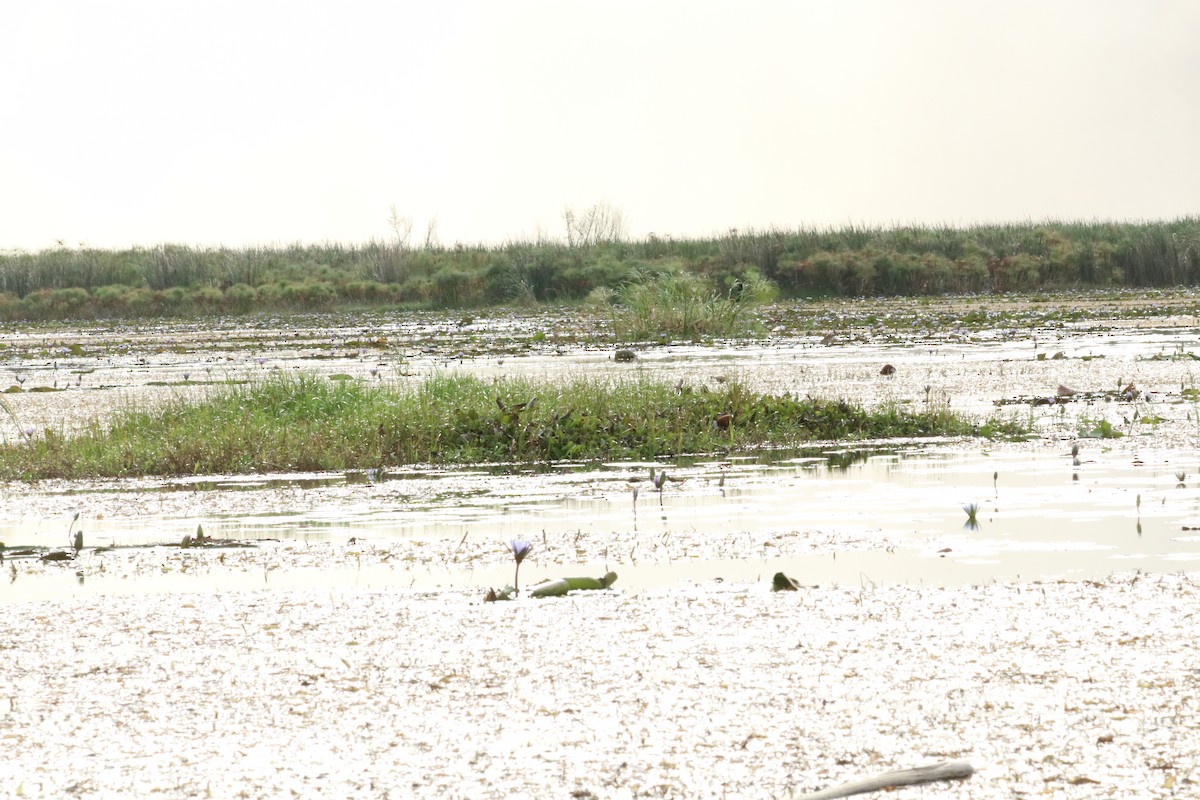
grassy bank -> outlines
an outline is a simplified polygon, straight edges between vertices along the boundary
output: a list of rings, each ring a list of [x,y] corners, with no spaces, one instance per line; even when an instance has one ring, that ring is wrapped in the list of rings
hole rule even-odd
[[[0,254],[0,320],[23,320],[246,313],[267,310],[321,310],[354,306],[467,307],[581,300],[596,291],[618,303],[633,302],[628,289],[665,276],[690,275],[704,281],[712,296],[723,296],[750,275],[771,283],[785,296],[916,295],[1024,291],[1070,287],[1138,287],[1200,284],[1200,216],[1165,222],[1049,222],[968,227],[905,227],[736,231],[708,239],[648,238],[640,241],[606,240],[511,242],[501,246],[411,247],[402,243],[335,244],[233,249],[172,245],[116,251],[62,248],[33,253]]]
[[[757,394],[732,381],[714,388],[683,389],[650,380],[607,383],[586,380],[560,386],[514,380],[492,383],[465,376],[437,376],[410,390],[350,381],[332,381],[309,374],[267,378],[258,384],[216,387],[202,400],[180,400],[158,411],[130,410],[104,428],[98,426],[70,438],[47,428],[0,450],[0,479],[72,478],[361,469],[416,463],[452,464],[659,457],[828,440],[975,434],[979,426],[942,408],[867,410],[839,402]],[[1019,433],[1016,424],[991,424],[988,432]]]

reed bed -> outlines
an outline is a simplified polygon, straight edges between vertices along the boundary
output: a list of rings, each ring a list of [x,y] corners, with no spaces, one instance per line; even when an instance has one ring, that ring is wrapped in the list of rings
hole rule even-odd
[[[708,281],[717,297],[753,274],[777,287],[784,296],[930,295],[951,292],[1002,292],[1081,287],[1138,287],[1192,285],[1200,282],[1200,217],[1187,217],[1167,222],[1034,222],[966,227],[922,226],[734,230],[706,239],[585,237],[563,242],[544,240],[501,244],[411,247],[399,241],[241,248],[200,248],[174,244],[117,251],[64,247],[33,253],[0,253],[0,319],[23,320],[245,313],[263,310],[327,309],[351,306],[441,308],[579,301],[598,289],[608,289],[618,301],[625,288],[669,275],[690,274]]]

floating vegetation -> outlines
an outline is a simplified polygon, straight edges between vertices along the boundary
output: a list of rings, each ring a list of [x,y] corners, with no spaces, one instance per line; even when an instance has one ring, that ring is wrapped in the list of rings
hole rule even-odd
[[[1078,434],[1080,438],[1105,439],[1111,439],[1122,438],[1125,434],[1114,426],[1109,420],[1091,420],[1085,419],[1081,420],[1080,427]]]
[[[588,591],[608,589],[617,581],[617,573],[609,572],[601,578],[580,577],[572,578],[549,579],[538,584],[530,589],[530,598],[562,597],[573,591]]]
[[[907,437],[976,435],[983,429],[996,436],[1017,436],[1027,431],[1018,421],[990,420],[982,425],[940,406],[913,411],[898,404],[870,410],[844,401],[758,393],[733,380],[695,388],[645,379],[618,381],[578,380],[565,385],[537,383],[521,379],[486,380],[464,375],[438,375],[411,389],[377,382],[329,381],[314,375],[270,372],[251,384],[210,387],[204,397],[177,397],[156,410],[126,409],[105,426],[95,422],[73,437],[49,428],[36,438],[0,447],[0,479],[22,479],[357,470],[412,463],[489,463],[628,458],[648,459],[692,453],[722,453],[731,447],[730,431],[712,421],[723,417],[738,430],[738,448],[794,445],[813,441]],[[665,474],[654,485],[661,492]]]
[[[581,577],[547,579],[534,586],[529,592],[530,598],[562,597],[573,591],[590,591],[610,588],[617,581],[617,574],[610,571],[601,578]],[[484,598],[484,602],[493,602],[514,600],[519,592],[517,586],[505,586],[502,590],[489,589]],[[513,542],[512,545],[521,544],[528,546],[526,542]]]
[[[1053,394],[1019,396],[994,400],[993,404],[999,407],[1014,405],[1042,406],[1084,402],[1130,402],[1138,398],[1141,392],[1132,382],[1113,390],[1089,391],[1077,390],[1064,385],[1059,385]]]
[[[1181,349],[1171,353],[1161,353],[1140,357],[1139,360],[1154,362],[1157,361],[1194,361],[1200,360],[1200,355]]]

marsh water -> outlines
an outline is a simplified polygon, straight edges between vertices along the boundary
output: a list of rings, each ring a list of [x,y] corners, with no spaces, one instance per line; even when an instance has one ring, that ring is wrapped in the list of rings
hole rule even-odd
[[[803,584],[924,583],[954,585],[1015,578],[1097,578],[1121,570],[1171,571],[1192,568],[1200,548],[1200,468],[1193,351],[1200,342],[1195,316],[1093,319],[1084,324],[1014,326],[1012,314],[973,327],[923,324],[919,310],[890,329],[852,325],[834,335],[781,328],[766,342],[644,345],[632,365],[615,362],[611,348],[563,332],[571,322],[551,316],[309,324],[171,325],[10,334],[3,337],[14,385],[6,396],[23,422],[71,429],[125,406],[203,394],[218,379],[250,380],[274,370],[306,370],[341,380],[410,382],[444,370],[560,381],[581,374],[621,377],[643,375],[691,384],[738,379],[759,390],[842,398],[861,403],[942,404],[976,416],[1018,414],[1040,437],[1015,445],[975,439],[939,442],[831,443],[805,451],[729,455],[649,463],[562,464],[532,469],[498,465],[464,469],[407,466],[368,473],[202,477],[3,486],[0,537],[9,550],[0,599],[5,602],[75,593],[148,592],[276,586],[488,587],[512,582],[506,542],[525,538],[536,545],[521,579],[617,571],[624,590],[690,582],[764,580],[782,570]],[[87,546],[70,561],[41,562],[47,548],[64,549],[80,526]],[[215,542],[249,546],[183,551],[178,544],[199,527]],[[1090,438],[1089,431],[1104,419],[1122,439]],[[647,478],[652,466],[671,475],[660,495]],[[972,502],[979,526],[964,528]],[[1125,385],[1137,385],[1136,398],[1119,396]],[[1076,394],[1054,397],[1064,384]]]
[[[131,502],[129,488],[63,486],[46,492],[48,502],[101,510],[86,526],[87,547],[75,560],[23,572],[15,560],[0,600],[11,601],[79,593],[166,591],[254,586],[489,587],[511,582],[511,564],[487,556],[513,539],[527,539],[554,557],[527,561],[524,578],[616,571],[625,590],[689,582],[766,580],[781,570],[803,583],[957,585],[1015,578],[1094,578],[1129,569],[1172,571],[1192,568],[1200,552],[1200,465],[1166,456],[1082,452],[1079,465],[1068,450],[1028,455],[926,445],[864,450],[832,450],[668,465],[670,478],[660,496],[646,479],[649,465],[562,466],[546,472],[509,475],[490,470],[435,470],[146,482],[136,491],[143,508],[158,507],[159,512],[121,518],[120,505]],[[67,516],[53,516],[0,527],[0,536],[12,545],[66,545]],[[214,569],[213,556],[188,570],[177,543],[201,524],[206,536],[254,546],[221,552],[236,569]],[[394,556],[410,548],[438,554],[427,559]],[[972,528],[963,507],[972,502],[979,507]]]

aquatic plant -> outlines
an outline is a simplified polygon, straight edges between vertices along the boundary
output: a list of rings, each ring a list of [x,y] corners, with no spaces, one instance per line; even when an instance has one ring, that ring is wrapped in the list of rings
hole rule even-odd
[[[668,478],[665,470],[656,473],[655,468],[651,466],[650,471],[650,479],[655,488],[659,495],[660,507],[663,502],[663,489]]]
[[[686,454],[729,452],[730,436],[710,421],[726,411],[737,417],[739,448],[797,445],[812,441],[980,434],[1019,435],[1028,430],[1017,421],[990,420],[982,425],[941,407],[917,411],[897,404],[869,410],[843,401],[756,393],[735,380],[683,394],[672,384],[634,376],[619,380],[578,379],[564,384],[543,384],[524,379],[485,380],[465,375],[437,375],[414,387],[374,381],[330,381],[318,375],[267,370],[254,381],[214,386],[203,396],[179,396],[154,409],[131,407],[68,436],[51,428],[19,447],[0,445],[0,479],[68,478],[293,471],[348,471],[416,463],[520,463],[623,458],[650,460]]]
[[[977,519],[977,514],[980,507],[978,503],[973,502],[963,505],[963,510],[967,515],[967,519],[963,529],[974,530],[979,530],[979,523]]]
[[[35,431],[32,425],[22,428],[21,423],[14,410],[4,397],[0,394],[0,405],[6,413],[15,426],[24,433],[24,435],[27,440],[31,439]]]
[[[522,540],[513,540],[509,542],[509,548],[513,555],[515,562],[514,585],[514,591],[519,592],[519,569],[522,562],[527,556],[531,552],[532,546],[530,542]]]
[[[755,306],[773,299],[776,293],[772,284],[754,273],[737,282],[738,292],[721,293],[705,277],[684,271],[664,271],[650,277],[631,282],[624,288],[621,305],[613,317],[613,332],[620,341],[696,340],[704,338],[746,336],[755,333],[757,324],[750,312]]]
[[[1080,438],[1094,438],[1109,439],[1122,438],[1125,434],[1114,426],[1110,421],[1104,419],[1098,420],[1092,420],[1085,418],[1080,420],[1080,425],[1078,433]]]
[[[83,549],[83,532],[82,527],[78,532],[74,530],[75,524],[78,522],[81,512],[76,511],[72,519],[68,532],[68,539],[72,545],[74,550],[77,552]],[[74,536],[71,535],[74,531]]]

